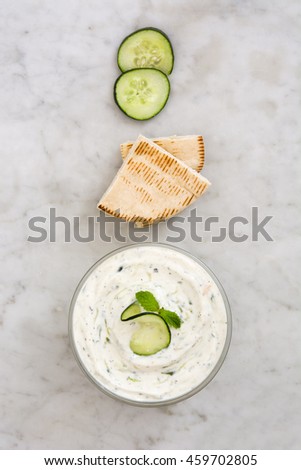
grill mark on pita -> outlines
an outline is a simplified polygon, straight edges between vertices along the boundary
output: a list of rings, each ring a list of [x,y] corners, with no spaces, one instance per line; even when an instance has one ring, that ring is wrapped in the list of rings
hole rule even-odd
[[[136,161],[135,169],[135,173],[143,173],[148,169],[147,165],[143,162],[139,162],[141,161],[137,162]]]
[[[166,164],[167,162],[163,155],[159,156],[158,156],[154,159],[152,159],[150,163],[152,164],[161,171],[163,172],[163,167],[166,167]]]
[[[199,186],[199,190],[201,193],[206,189],[207,185],[203,183],[202,182]]]
[[[165,171],[170,165],[170,159],[166,159],[165,163],[162,163],[161,169],[164,173]]]
[[[181,189],[179,186],[178,188],[175,192],[176,197],[179,193],[180,193]]]
[[[121,154],[123,159],[125,159],[129,153],[133,145],[133,143],[124,143],[120,145]]]
[[[146,203],[152,203],[153,201],[153,199],[149,193],[146,193],[143,198],[142,197],[141,203],[145,202]]]
[[[156,183],[154,181],[155,178],[153,174],[149,173],[147,177],[145,179],[145,183],[150,184]]]
[[[125,184],[128,186],[131,186],[132,184],[131,182],[126,176],[122,175],[120,177],[124,183]]]
[[[160,159],[162,154],[158,149],[154,148],[156,147],[151,147],[148,142],[143,142],[144,145],[142,147],[142,141],[135,150],[134,152],[136,156],[141,156],[143,155],[145,159],[153,161],[155,160],[158,154]]]
[[[183,170],[182,166],[180,169],[179,166],[173,166],[175,167],[171,167],[171,175],[174,176],[179,175],[180,171],[184,171]]]
[[[161,164],[163,161],[163,160],[167,159],[167,155],[160,153],[156,148],[156,152],[151,156],[153,158],[150,158],[151,163],[152,163],[157,166],[161,168]]]
[[[132,158],[134,157],[130,157],[127,161],[127,166],[129,170],[136,170],[137,166],[138,166],[139,162],[136,161]]]
[[[187,207],[190,203],[192,200],[194,196],[195,195],[191,195],[189,196],[184,200],[183,205],[183,206]]]
[[[177,208],[174,208],[171,212],[170,216],[172,216],[178,212]]]
[[[146,166],[144,174],[145,180],[147,182],[152,178],[154,178],[154,175],[152,173],[151,168]]]
[[[156,154],[157,150],[158,149],[148,147],[148,149],[146,153],[147,155],[151,157],[152,156]]]
[[[170,208],[167,212],[165,216],[165,218],[168,218],[172,216],[175,210],[175,209]]]
[[[185,168],[179,167],[175,167],[175,168],[172,174],[175,176],[179,176],[181,178],[182,176],[184,180],[184,176],[186,173]]]
[[[164,159],[164,153],[162,156],[162,152],[161,152],[156,148],[154,148],[154,152],[152,154],[155,158],[159,158],[163,157]],[[161,150],[164,151],[164,149]]]
[[[158,145],[161,147],[162,147],[162,143],[164,146],[164,142],[161,141],[163,140],[157,139],[152,140]]]
[[[130,166],[130,170],[132,170],[132,173],[137,174],[141,173],[141,171],[142,173],[145,166],[146,166],[145,163],[139,161],[135,161],[135,163],[131,168]]]
[[[207,187],[207,184],[203,183],[202,183],[200,187],[201,193],[203,193]]]
[[[158,188],[161,188],[163,184],[165,181],[165,177],[161,177],[157,182]]]
[[[204,143],[203,138],[202,136],[198,136],[198,153],[200,160],[200,162],[198,166],[198,171],[199,171],[203,168],[204,164],[205,154],[204,147]]]
[[[99,204],[99,206],[98,207],[104,211],[112,215],[115,215],[115,211],[111,209],[110,209],[106,206],[103,204]]]
[[[200,154],[202,154],[204,150],[204,143],[203,138],[202,136],[198,136],[198,138],[197,138],[199,146]]]
[[[167,218],[168,214],[169,214],[169,210],[167,209],[165,209],[162,215],[163,218]]]
[[[141,141],[136,148],[134,153],[137,155],[141,155],[144,153],[146,146],[147,148],[148,143],[146,142]]]
[[[199,194],[200,186],[204,183],[196,181],[192,182],[186,179],[185,182],[187,185],[187,187],[191,193],[192,192],[195,195]]]
[[[97,206],[105,212],[109,213],[109,214],[118,218],[122,218],[126,219],[127,217],[127,215],[121,213],[116,210],[108,208],[107,206],[103,204],[99,204],[99,206]]]
[[[140,201],[141,203],[146,202],[152,202],[153,200],[150,193],[148,191],[141,187],[137,188],[137,189],[141,194],[142,192],[142,197]]]
[[[195,190],[197,191],[195,192],[202,192],[203,190],[204,184],[203,182],[199,182],[196,186]]]
[[[187,182],[189,179],[189,175],[190,177],[188,170],[186,169],[185,168],[183,172],[181,172],[181,176],[182,176],[185,182]]]
[[[145,183],[149,183],[151,181],[155,183],[158,178],[159,178],[159,173],[150,166],[145,163],[139,162],[137,166],[134,169],[133,173],[140,176],[144,181]]]
[[[140,161],[138,162],[133,163],[135,164],[130,164],[128,170],[133,174],[138,174],[142,177],[147,178],[151,171],[151,168],[145,163]]]
[[[174,189],[173,186],[170,181],[165,178],[164,178],[158,183],[157,184],[157,189],[165,194],[172,195],[176,194],[174,193],[176,192],[172,191]]]

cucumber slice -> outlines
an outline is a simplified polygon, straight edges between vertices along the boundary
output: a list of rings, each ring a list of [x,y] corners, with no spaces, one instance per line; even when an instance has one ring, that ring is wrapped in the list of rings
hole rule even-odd
[[[137,302],[135,302],[130,305],[122,312],[121,317],[120,317],[122,321],[128,320],[128,319],[133,317],[142,312],[142,309],[139,303]]]
[[[169,327],[163,318],[157,314],[148,312],[143,312],[129,319],[138,322],[138,328],[132,336],[130,343],[130,348],[135,354],[147,356],[152,355],[169,346],[171,339],[171,335]]]
[[[174,61],[174,56],[172,46],[166,34],[158,29],[151,27],[138,30],[126,37],[122,42],[118,50],[117,58],[117,62],[120,69],[123,72],[137,68],[154,68],[160,70],[168,75],[172,72]]]
[[[168,99],[170,91],[170,85],[167,76],[159,70],[151,69],[134,69],[119,76],[114,85],[114,95],[115,101],[121,110],[128,116],[137,120],[146,120],[151,118],[160,112],[164,107]]]

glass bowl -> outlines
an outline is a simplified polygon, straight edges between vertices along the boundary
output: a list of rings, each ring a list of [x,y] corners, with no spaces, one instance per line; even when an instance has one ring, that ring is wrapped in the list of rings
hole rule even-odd
[[[128,404],[145,407],[153,407],[164,406],[174,404],[189,398],[203,389],[214,377],[222,366],[228,351],[231,339],[232,329],[232,319],[230,306],[225,292],[221,284],[213,272],[199,259],[183,249],[163,243],[137,243],[114,250],[100,259],[88,270],[79,283],[71,301],[69,313],[69,337],[73,353],[79,366],[90,381],[102,392],[111,397],[119,400]],[[92,274],[100,265],[119,253],[139,247],[159,247],[165,250],[172,250],[185,256],[203,268],[214,283],[221,295],[221,298],[224,305],[226,317],[226,334],[223,346],[213,368],[210,371],[207,376],[203,379],[198,384],[188,391],[172,398],[147,400],[142,400],[124,396],[116,390],[112,392],[107,384],[101,383],[92,372],[88,370],[80,353],[76,341],[74,327],[74,310],[80,294],[85,284]]]

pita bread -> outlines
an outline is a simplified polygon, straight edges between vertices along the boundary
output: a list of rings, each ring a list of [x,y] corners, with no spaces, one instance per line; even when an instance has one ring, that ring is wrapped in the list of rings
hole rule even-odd
[[[180,136],[162,137],[150,139],[155,143],[174,156],[179,159],[198,172],[202,170],[204,163],[205,154],[203,137],[199,135],[191,135],[189,136]],[[133,140],[120,144],[122,158],[125,159],[127,156],[134,143]]]
[[[135,222],[137,226],[145,226],[171,217],[180,212],[203,194],[210,184],[208,180],[189,167],[183,162],[172,155],[147,138],[140,136],[133,145],[128,155],[113,181],[99,202],[98,208],[116,217]]]

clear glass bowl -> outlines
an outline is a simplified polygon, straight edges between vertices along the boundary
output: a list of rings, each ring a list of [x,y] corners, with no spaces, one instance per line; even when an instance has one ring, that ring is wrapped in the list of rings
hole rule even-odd
[[[162,243],[136,243],[114,250],[97,261],[86,273],[79,283],[72,298],[69,311],[69,337],[73,353],[79,366],[90,381],[101,391],[107,395],[128,404],[145,407],[154,407],[170,405],[183,401],[191,397],[203,389],[214,377],[222,366],[228,351],[230,345],[232,332],[232,319],[230,305],[223,287],[213,272],[199,259],[183,249]],[[216,284],[221,294],[225,306],[227,321],[227,331],[224,345],[221,353],[214,367],[205,379],[197,386],[192,389],[188,392],[177,397],[158,401],[143,401],[127,398],[111,391],[97,381],[87,369],[81,358],[76,346],[73,327],[74,308],[79,294],[84,284],[91,274],[98,266],[109,258],[122,251],[130,249],[141,245],[146,246],[158,246],[170,250],[174,250],[187,256],[201,266],[206,271]]]

